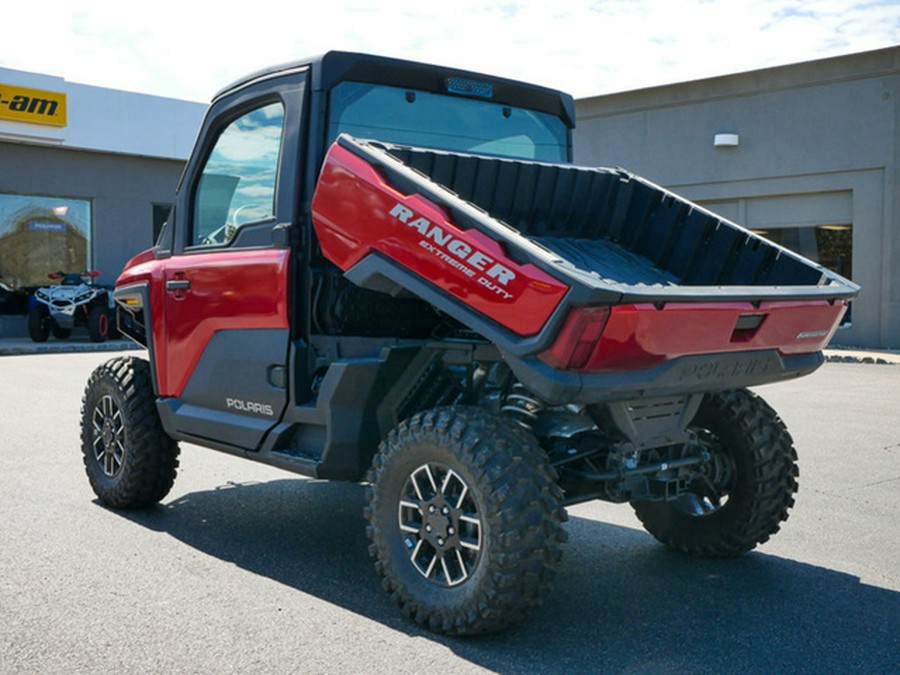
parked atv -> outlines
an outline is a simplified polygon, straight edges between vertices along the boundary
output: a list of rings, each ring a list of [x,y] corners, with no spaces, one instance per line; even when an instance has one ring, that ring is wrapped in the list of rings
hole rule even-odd
[[[114,302],[110,293],[105,289],[91,284],[101,272],[95,270],[82,273],[55,272],[48,275],[49,279],[61,282],[57,285],[42,287],[36,290],[28,316],[29,335],[34,342],[45,342],[51,333],[57,339],[67,339],[76,326],[86,326],[92,342],[103,342],[114,335]]]

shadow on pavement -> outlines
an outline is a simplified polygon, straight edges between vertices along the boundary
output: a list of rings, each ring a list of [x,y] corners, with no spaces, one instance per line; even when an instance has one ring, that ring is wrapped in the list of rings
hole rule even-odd
[[[573,516],[568,525],[570,536],[556,585],[547,602],[526,621],[502,633],[478,638],[452,639],[435,636],[403,618],[379,585],[368,556],[362,514],[363,488],[359,485],[298,480],[282,480],[265,483],[234,484],[191,494],[146,512],[116,512],[152,530],[164,532],[198,550],[317,597],[405,633],[444,644],[460,657],[499,673],[623,672],[634,673],[685,672],[900,672],[898,628],[900,593],[863,584],[855,576],[757,552],[736,560],[715,561],[699,560],[669,552],[640,531]]]

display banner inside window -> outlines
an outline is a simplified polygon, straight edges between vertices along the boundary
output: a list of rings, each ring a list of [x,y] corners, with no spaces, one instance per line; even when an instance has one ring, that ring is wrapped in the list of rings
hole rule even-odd
[[[91,202],[86,200],[0,193],[0,287],[8,292],[28,287],[39,286],[48,284],[47,274],[54,272],[84,272],[90,267]]]

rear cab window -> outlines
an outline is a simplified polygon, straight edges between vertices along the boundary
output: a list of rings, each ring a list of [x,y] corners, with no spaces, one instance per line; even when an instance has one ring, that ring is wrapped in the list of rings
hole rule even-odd
[[[354,137],[428,148],[551,162],[566,162],[568,155],[567,127],[559,117],[545,113],[507,105],[484,99],[442,94],[390,86],[347,81],[336,86],[331,93],[328,142],[332,142],[342,132]]]

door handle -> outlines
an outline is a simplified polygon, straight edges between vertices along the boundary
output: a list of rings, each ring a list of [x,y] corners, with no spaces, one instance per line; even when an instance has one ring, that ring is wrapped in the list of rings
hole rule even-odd
[[[171,280],[166,280],[166,289],[169,291],[186,290],[190,288],[191,284],[190,280],[184,279],[175,279]]]

